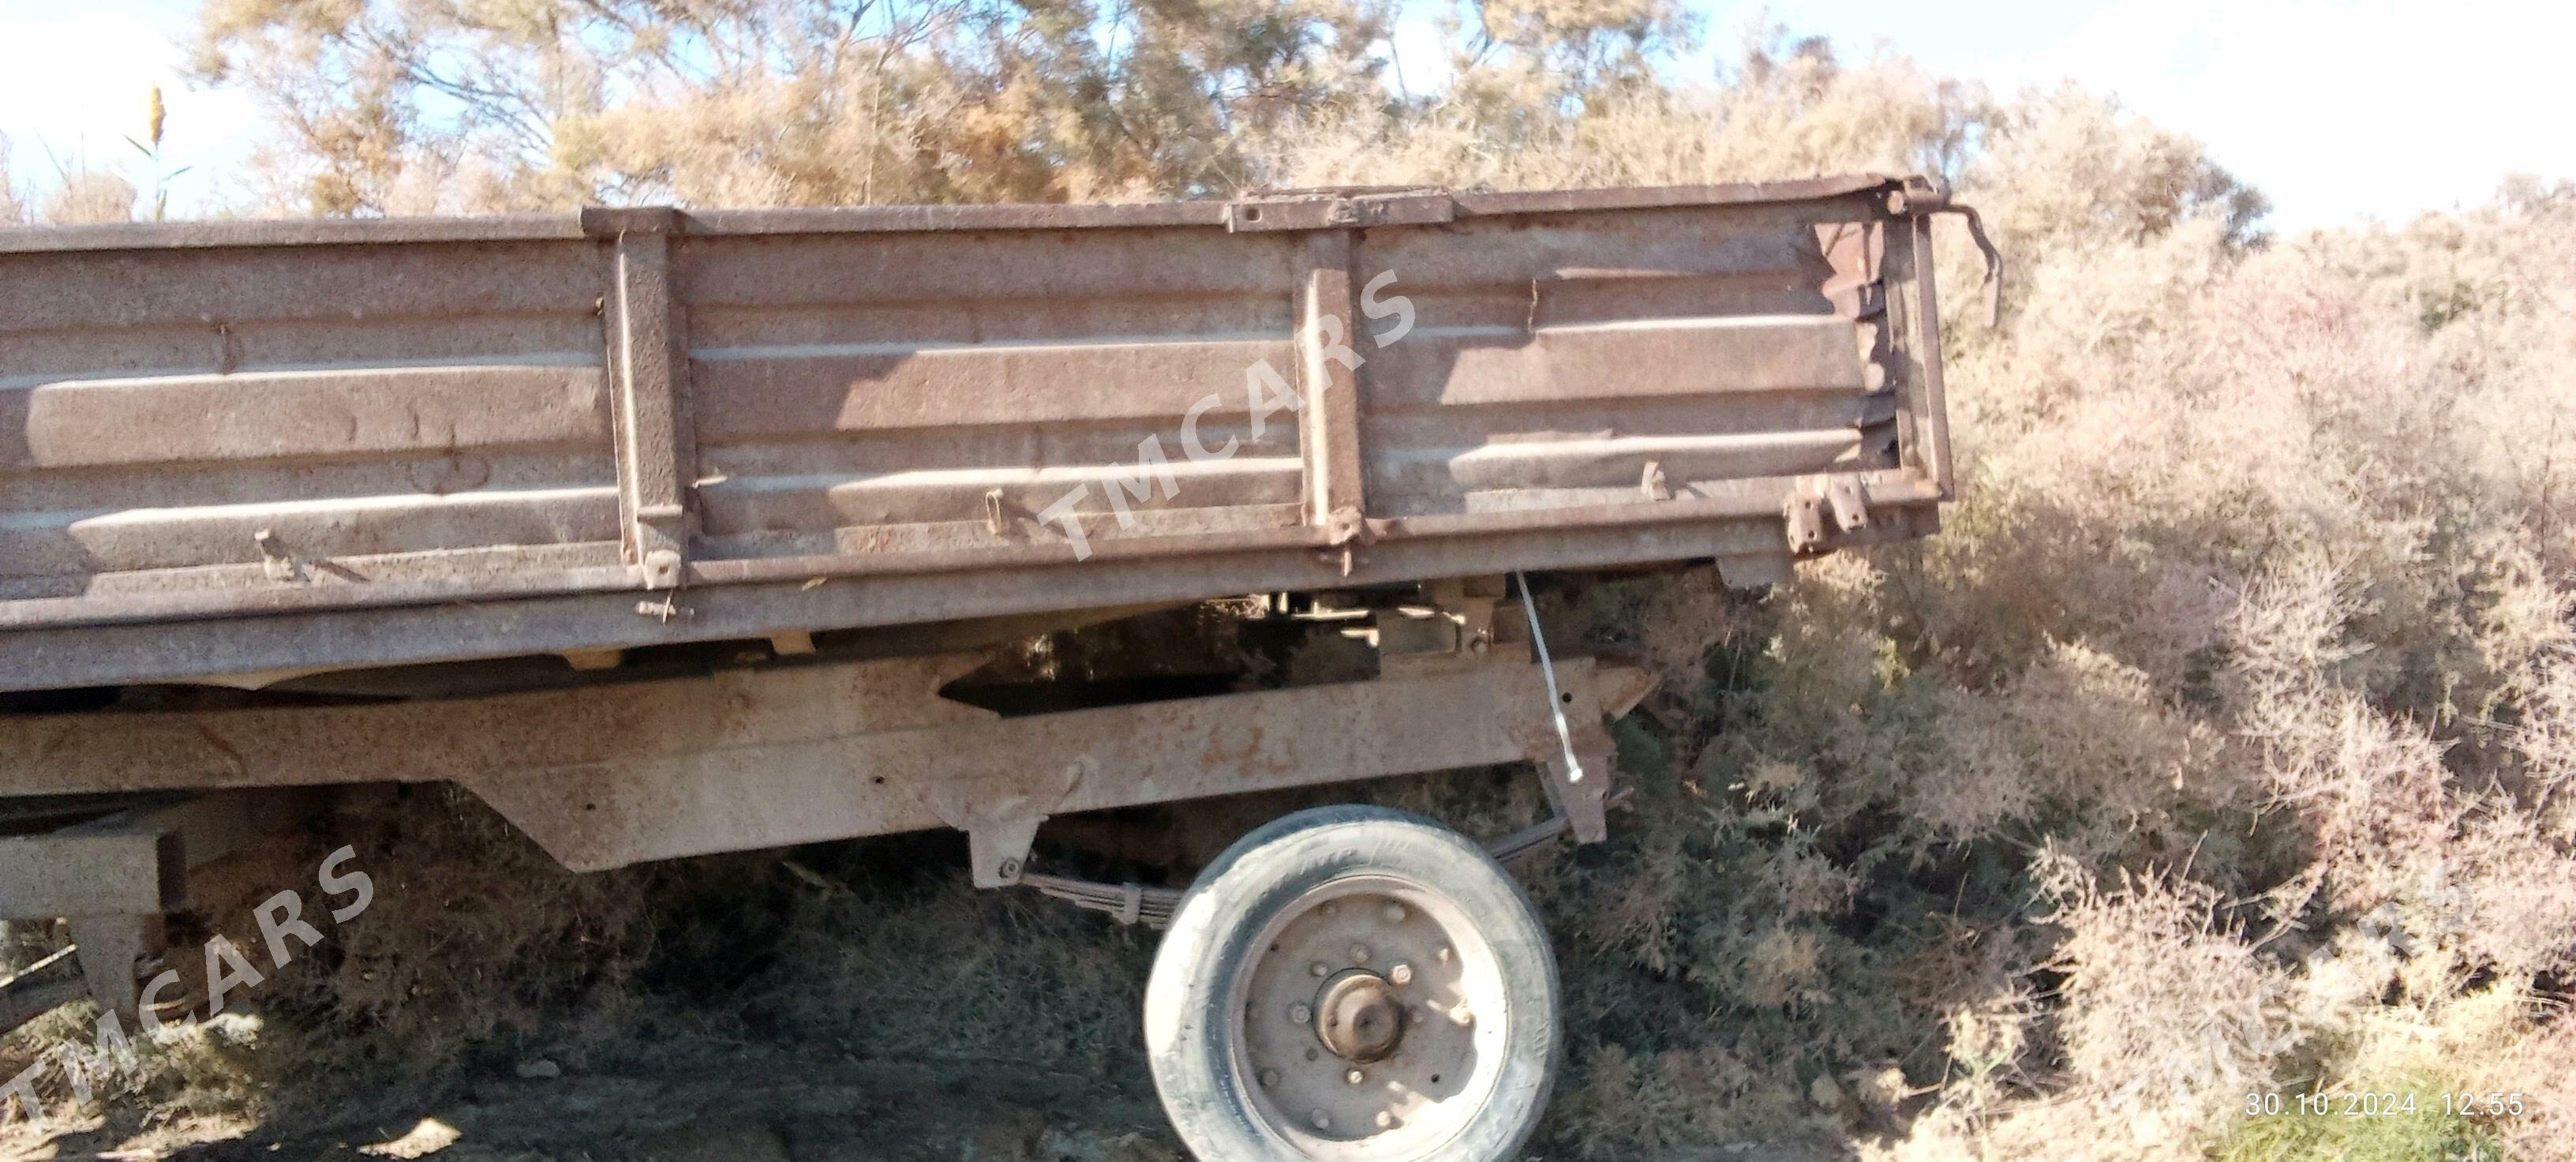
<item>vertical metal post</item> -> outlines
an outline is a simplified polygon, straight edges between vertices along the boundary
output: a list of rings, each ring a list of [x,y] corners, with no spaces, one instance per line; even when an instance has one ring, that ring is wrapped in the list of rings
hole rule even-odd
[[[694,525],[690,501],[696,473],[693,424],[687,396],[688,367],[683,327],[670,287],[670,237],[681,225],[676,210],[584,211],[584,224],[595,235],[611,238],[612,288],[604,311],[612,376],[623,554],[648,589],[675,588],[680,582]]]
[[[1304,271],[1297,338],[1303,407],[1301,451],[1305,478],[1305,506],[1309,523],[1333,529],[1335,542],[1345,545],[1364,536],[1365,502],[1359,439],[1359,386],[1354,294],[1352,285],[1353,233],[1329,228],[1308,233],[1304,241]]]
[[[1923,462],[1943,501],[1956,497],[1942,373],[1943,341],[1936,294],[1936,265],[1929,214],[1908,215],[1908,259],[1917,294],[1914,335],[1908,387],[1916,394],[1912,406],[1918,418],[1915,425]]]
[[[69,935],[77,950],[75,954],[91,996],[102,1011],[115,1013],[123,1022],[135,1020],[139,999],[137,963],[145,954],[158,950],[162,916],[120,915],[101,917],[73,917],[68,921]]]

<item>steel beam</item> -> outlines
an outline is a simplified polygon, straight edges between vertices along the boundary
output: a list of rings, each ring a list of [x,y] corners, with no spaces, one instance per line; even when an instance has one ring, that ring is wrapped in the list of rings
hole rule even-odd
[[[287,791],[213,793],[126,809],[46,831],[0,837],[0,920],[157,915],[180,904],[185,897],[185,872],[240,850],[248,842],[287,827],[302,808],[303,793]]]
[[[0,839],[0,919],[50,919],[74,915],[156,914],[176,901],[177,883],[165,880],[165,868],[175,872],[181,861],[178,835],[168,831],[122,828],[100,832],[65,832]]]
[[[979,884],[1013,883],[1037,822],[1052,815],[1545,758],[1561,752],[1539,667],[1505,662],[1458,672],[729,746],[707,746],[610,762],[488,770],[459,779],[570,868],[593,871],[653,860],[951,826],[974,837]],[[1558,665],[1559,684],[1597,719],[1576,725],[1597,736],[1600,709],[1634,703],[1637,672],[1573,658]],[[1580,820],[1611,787],[1607,761],[1569,811]]]
[[[612,763],[703,749],[814,739],[856,730],[888,729],[956,719],[991,717],[989,712],[936,698],[937,688],[976,665],[980,653],[723,673],[711,677],[607,684],[491,697],[205,712],[31,715],[0,719],[0,765],[20,787],[75,786],[94,791],[435,782],[506,771]]]
[[[690,571],[748,583],[685,589],[671,621],[637,616],[635,593],[532,596],[512,601],[467,601],[460,590],[404,608],[332,609],[317,600],[221,611],[175,600],[167,615],[199,619],[176,623],[7,628],[12,619],[0,603],[0,628],[10,635],[0,690],[171,680],[194,674],[328,669],[765,636],[782,630],[913,624],[1272,592],[1392,583],[1524,569],[1535,572],[1716,559],[1752,578],[1784,573],[1788,556],[1778,509],[1791,484],[1784,481],[1765,498],[1705,502],[1677,499],[1651,509],[1655,523],[1628,527],[1548,527],[1544,514],[1501,512],[1392,522],[1345,577],[1321,529],[1293,529],[1295,546],[1212,554],[1182,562],[1159,556],[1120,557],[1104,550],[1082,566],[1002,562],[929,574],[883,574],[865,556],[839,557],[830,572],[741,568],[755,562],[702,562]],[[1911,519],[1891,515],[1844,545],[1924,534],[1934,518],[1929,504],[1918,504]],[[12,777],[13,791],[43,794],[53,783]],[[276,591],[280,597],[311,596],[310,586]],[[13,725],[0,722],[2,751]],[[1422,536],[1404,535],[1408,524],[1423,525]],[[1871,484],[1874,503],[1887,492]]]

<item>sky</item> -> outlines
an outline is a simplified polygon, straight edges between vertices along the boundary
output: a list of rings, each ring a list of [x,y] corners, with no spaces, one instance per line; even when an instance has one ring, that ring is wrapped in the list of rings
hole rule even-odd
[[[2273,197],[2275,228],[2290,230],[2480,204],[2509,173],[2576,178],[2576,131],[2565,128],[2565,46],[2576,41],[2576,7],[2545,0],[2009,0],[1931,4],[1918,0],[1688,0],[1704,18],[1708,50],[1683,68],[1708,69],[1763,20],[1832,38],[1848,60],[1883,46],[1940,74],[1984,81],[2002,93],[2070,78],[2205,142],[2217,161]],[[236,170],[263,132],[256,103],[238,90],[193,90],[182,77],[180,41],[192,24],[195,0],[0,0],[0,131],[12,139],[14,179],[23,186],[50,181],[58,164],[118,164],[142,186],[150,175],[123,136],[140,134],[147,88],[163,85],[169,106],[163,168],[196,167],[172,183],[175,212],[226,200],[223,174]],[[1414,89],[1441,72],[1431,0],[1412,0],[1397,52]]]

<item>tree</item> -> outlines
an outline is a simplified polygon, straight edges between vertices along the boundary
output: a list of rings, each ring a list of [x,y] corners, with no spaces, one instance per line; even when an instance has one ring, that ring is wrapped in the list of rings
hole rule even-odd
[[[267,162],[293,179],[284,200],[316,213],[560,207],[590,202],[662,201],[797,204],[1066,198],[1221,191],[1254,178],[1240,142],[1267,126],[1321,109],[1383,102],[1374,46],[1390,34],[1393,0],[1107,0],[841,0],[211,0],[202,13],[195,68],[202,79],[243,84],[264,96],[284,135]]]

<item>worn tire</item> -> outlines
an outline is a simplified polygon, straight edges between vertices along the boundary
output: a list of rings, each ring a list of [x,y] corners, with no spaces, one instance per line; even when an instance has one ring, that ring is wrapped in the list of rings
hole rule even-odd
[[[1503,868],[1466,837],[1415,815],[1373,807],[1337,806],[1299,812],[1266,825],[1227,848],[1184,895],[1156,956],[1146,995],[1145,1026],[1150,1068],[1165,1110],[1182,1139],[1203,1162],[1498,1162],[1515,1156],[1543,1113],[1557,1069],[1559,984],[1547,935],[1527,896]],[[1279,940],[1339,941],[1362,922],[1385,934],[1377,982],[1394,1013],[1398,1042],[1384,1058],[1323,1054],[1293,1039],[1298,1031],[1325,1047],[1323,1005],[1287,1004],[1313,1023],[1285,1033],[1255,1023],[1304,984],[1303,944],[1283,954]],[[1310,1069],[1369,1076],[1371,1085],[1305,1102],[1280,1094],[1282,1067],[1254,1062],[1255,1050],[1293,1073],[1286,1087],[1313,1086]],[[1392,1102],[1400,1114],[1365,1105],[1326,1135],[1323,1101]],[[1422,970],[1390,963],[1401,954],[1423,962]],[[1386,984],[1394,976],[1420,988],[1400,991]],[[1321,980],[1331,966],[1316,958],[1311,975]],[[1351,956],[1366,964],[1365,944],[1353,942]],[[1434,957],[1452,986],[1435,980]]]

